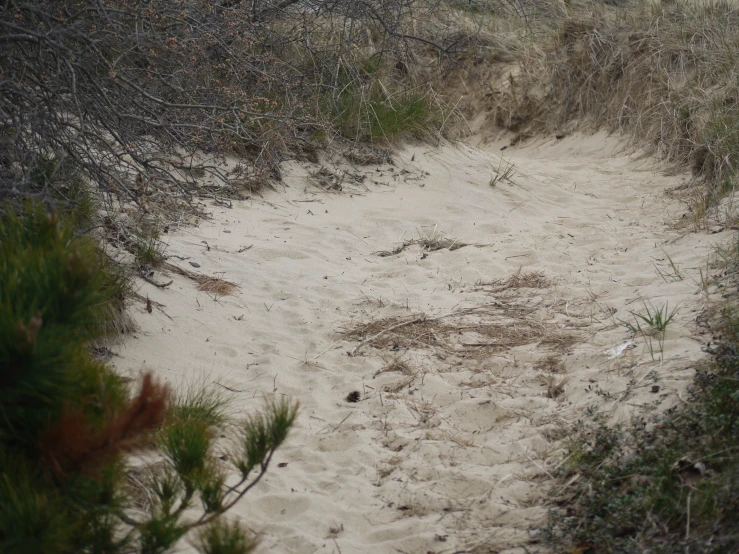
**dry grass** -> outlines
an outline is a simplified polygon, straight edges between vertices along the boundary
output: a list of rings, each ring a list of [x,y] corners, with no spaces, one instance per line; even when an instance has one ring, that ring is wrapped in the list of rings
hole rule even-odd
[[[158,462],[150,463],[143,466],[129,469],[126,473],[125,483],[123,487],[127,494],[127,498],[130,502],[132,507],[144,511],[148,511],[157,500],[152,492],[153,488],[152,485],[155,479],[163,476],[166,470],[166,462],[160,461]]]
[[[540,371],[551,373],[564,373],[566,370],[561,360],[558,356],[552,355],[538,361],[534,364],[534,368]]]
[[[543,383],[547,388],[546,396],[551,399],[555,399],[564,393],[566,386],[569,381],[569,377],[564,377],[558,378],[552,374],[547,376],[543,377]]]
[[[372,145],[368,145],[358,144],[342,153],[344,157],[351,163],[359,166],[372,165],[393,164],[393,160],[391,156],[391,149],[379,147]]]
[[[480,325],[472,329],[474,333],[486,338],[486,342],[475,343],[463,342],[463,346],[503,348],[506,349],[533,343],[542,339],[546,334],[546,328],[543,326],[527,324],[523,322],[510,325],[493,324],[487,325]]]
[[[418,238],[407,240],[402,243],[391,250],[374,252],[374,254],[383,257],[387,257],[399,254],[408,248],[414,245],[420,245],[420,254],[422,258],[425,258],[428,252],[433,252],[446,249],[446,250],[453,251],[470,245],[448,237],[446,237],[443,232],[438,232],[438,227],[434,226],[432,233],[426,237],[419,229],[418,234]]]
[[[500,351],[531,344],[551,349],[556,352],[567,352],[584,338],[580,333],[524,318],[503,323],[491,323],[488,319],[505,314],[505,309],[491,308],[488,313],[477,311],[463,312],[443,322],[438,319],[426,318],[422,313],[404,317],[388,317],[360,324],[344,333],[345,338],[361,341],[359,345],[370,345],[374,348],[393,351],[414,348],[442,349],[450,353],[463,354],[479,352],[484,356],[491,351]],[[400,361],[393,361],[381,371],[406,371]]]
[[[375,376],[385,373],[397,372],[407,376],[411,376],[415,374],[415,372],[411,366],[405,361],[397,357],[385,361],[385,366],[376,372]]]
[[[203,276],[199,276],[196,280],[198,284],[197,290],[218,296],[226,296],[232,294],[240,287],[234,283],[228,281],[221,278]]]
[[[411,316],[383,318],[359,325],[343,334],[346,338],[355,340],[364,341],[394,326],[399,327],[385,333],[370,342],[376,348],[397,350],[415,347],[422,348],[430,346],[445,348],[449,347],[448,343],[442,336],[448,333],[445,324],[439,321],[425,320],[422,314],[415,314]]]
[[[393,383],[385,385],[382,388],[383,392],[392,394],[396,394],[408,388],[414,381],[414,377],[407,377],[409,378],[402,379]]]
[[[236,284],[219,277],[212,277],[187,270],[169,262],[165,262],[162,267],[168,271],[188,278],[196,282],[198,290],[219,297],[234,294],[240,287]]]
[[[340,174],[323,166],[319,169],[309,173],[310,181],[321,189],[325,191],[339,192],[343,190],[342,186],[344,179],[344,174]]]
[[[479,282],[475,285],[480,289],[494,293],[498,293],[512,289],[520,289],[524,288],[537,289],[541,289],[548,288],[552,284],[551,280],[546,277],[542,271],[523,272],[519,272],[504,280],[495,280],[488,282]]]
[[[422,257],[427,252],[433,252],[445,249],[453,251],[470,245],[442,236],[431,238],[424,238],[408,240],[389,251],[379,251],[374,253],[381,257],[387,257],[399,254],[409,247],[415,245],[420,245]]]
[[[495,171],[495,175],[491,179],[489,185],[494,188],[498,183],[503,181],[512,182],[511,179],[515,172],[515,168],[513,163],[505,161],[501,157],[498,168]]]
[[[732,2],[678,2],[654,3],[613,2],[610,6],[576,5],[542,24],[534,47],[524,47],[513,72],[507,77],[499,75],[506,85],[492,91],[493,122],[523,137],[543,131],[565,134],[575,128],[584,126],[624,131],[639,145],[649,147],[659,157],[691,169],[695,177],[686,199],[691,208],[687,221],[697,228],[705,227],[704,220],[721,198],[735,188],[739,163],[739,68],[736,61],[739,57],[739,11]]]
[[[506,325],[498,324],[483,324],[470,329],[475,333],[489,340],[485,342],[461,342],[463,346],[488,348],[502,350],[535,343],[558,352],[567,352],[576,344],[582,341],[582,336],[578,333],[572,331],[562,330],[553,325],[522,320],[515,323]]]

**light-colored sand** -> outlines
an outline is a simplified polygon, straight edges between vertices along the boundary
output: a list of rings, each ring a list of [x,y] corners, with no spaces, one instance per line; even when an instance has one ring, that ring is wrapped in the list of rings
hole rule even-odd
[[[213,219],[169,234],[169,260],[187,269],[231,280],[242,286],[235,296],[213,298],[180,274],[166,290],[141,283],[141,293],[164,306],[148,314],[143,304],[131,307],[140,331],[119,346],[115,366],[131,376],[148,369],[175,385],[204,379],[234,389],[234,407],[245,414],[260,408],[264,396],[288,395],[302,402],[298,425],[276,459],[286,467],[273,466],[262,484],[231,512],[263,535],[262,552],[418,553],[515,551],[523,543],[532,551],[547,510],[541,506],[551,474],[561,460],[566,429],[591,405],[620,420],[678,404],[691,376],[690,364],[702,356],[695,318],[704,302],[694,281],[720,235],[683,233],[670,229],[686,209],[665,192],[685,182],[686,176],[668,177],[654,161],[620,153],[615,140],[600,135],[567,138],[499,151],[501,144],[408,147],[394,155],[395,164],[354,168],[344,162],[343,192],[323,192],[307,176],[319,166],[289,162],[284,167],[284,187],[229,209],[213,206]],[[421,326],[406,326],[415,337],[383,335],[382,350],[366,344],[355,357],[346,354],[359,344],[338,333],[385,317],[448,314],[469,308],[477,310]],[[664,361],[654,338],[654,361],[642,337],[633,340],[619,319],[634,320],[629,311],[643,311],[643,302],[679,308],[664,341]],[[441,235],[469,246],[428,252],[415,243],[396,255],[378,256],[404,241]],[[552,284],[534,289],[480,285],[516,275],[539,270]],[[555,363],[555,381],[568,377],[564,393],[551,400],[542,379],[550,374]],[[505,167],[501,154],[516,167],[509,179],[489,184],[496,171]],[[405,361],[408,374],[378,371],[394,360]],[[683,280],[674,279],[665,252],[679,265]],[[347,403],[346,395],[360,390],[361,402]]]

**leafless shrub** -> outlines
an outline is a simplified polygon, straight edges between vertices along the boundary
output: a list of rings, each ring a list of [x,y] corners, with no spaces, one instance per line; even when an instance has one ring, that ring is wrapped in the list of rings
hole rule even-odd
[[[108,213],[118,216],[123,208],[137,213],[185,211],[202,213],[201,198],[221,203],[260,187],[273,177],[275,165],[286,156],[308,154],[338,132],[351,139],[387,140],[400,134],[440,128],[434,115],[442,104],[410,69],[420,50],[441,53],[440,59],[449,59],[446,37],[451,33],[442,23],[447,4],[433,0],[317,0],[313,2],[255,0],[251,2],[206,0],[24,0],[0,5],[0,198],[17,203],[29,197],[65,204],[76,202],[67,192],[67,184],[78,180],[99,194]],[[223,158],[235,153],[242,162],[230,171]],[[429,21],[424,31],[412,31],[416,20]]]

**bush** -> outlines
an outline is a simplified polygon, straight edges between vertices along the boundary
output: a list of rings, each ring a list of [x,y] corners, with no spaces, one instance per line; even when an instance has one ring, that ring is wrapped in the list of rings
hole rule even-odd
[[[222,523],[218,518],[259,481],[267,469],[276,448],[284,441],[296,415],[296,406],[285,401],[270,404],[265,412],[241,424],[237,449],[232,458],[239,482],[226,488],[226,469],[214,455],[214,426],[227,426],[226,399],[205,388],[189,390],[182,398],[172,400],[169,389],[146,374],[135,392],[104,363],[90,357],[89,343],[101,335],[108,302],[116,290],[93,240],[75,237],[72,227],[41,206],[27,206],[20,215],[10,210],[0,219],[0,379],[0,552],[11,554],[88,552],[103,553],[127,552],[164,553],[192,529],[201,528],[197,544],[200,552],[241,553],[252,551],[256,542],[237,524]],[[147,449],[163,457],[162,471],[149,473],[143,484],[151,501],[134,512],[136,491],[127,483],[126,454]],[[188,521],[183,514],[199,497],[202,507],[200,518]]]
[[[736,552],[739,547],[739,523],[735,517],[739,506],[739,467],[735,461],[739,442],[739,314],[726,309],[720,329],[724,336],[708,347],[711,361],[697,371],[687,404],[670,410],[655,422],[636,420],[630,429],[611,429],[600,423],[593,428],[583,427],[570,445],[568,463],[562,479],[579,476],[572,488],[573,494],[561,499],[565,509],[552,511],[551,529],[554,542],[583,553],[699,552],[712,553]]]

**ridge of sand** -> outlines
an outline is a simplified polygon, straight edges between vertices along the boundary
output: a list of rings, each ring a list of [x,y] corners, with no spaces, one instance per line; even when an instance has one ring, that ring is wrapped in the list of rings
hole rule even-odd
[[[570,425],[590,406],[621,420],[678,404],[692,374],[691,363],[702,356],[695,318],[705,301],[694,283],[719,235],[680,232],[672,227],[686,209],[665,192],[687,181],[686,175],[667,176],[655,161],[619,151],[617,140],[599,134],[546,141],[500,151],[501,144],[408,146],[393,155],[396,164],[359,167],[327,161],[324,178],[315,175],[319,165],[294,162],[283,164],[283,185],[230,209],[213,206],[213,219],[169,234],[169,261],[189,270],[226,279],[241,286],[232,297],[197,291],[195,282],[174,272],[166,290],[142,282],[140,293],[163,305],[149,315],[143,304],[131,307],[140,332],[119,346],[115,367],[133,376],[148,368],[174,385],[205,380],[233,390],[234,409],[245,414],[259,409],[265,396],[288,395],[302,402],[300,420],[276,461],[263,482],[230,513],[262,534],[262,553],[522,552],[520,544],[533,551],[547,511],[542,505]],[[663,356],[642,337],[633,338],[619,320],[634,320],[629,311],[643,311],[644,301],[679,309],[664,339]],[[359,343],[389,327],[423,315],[446,318],[403,325],[348,355]],[[684,280],[672,279],[665,251],[679,267]],[[352,390],[361,393],[357,404],[344,400]],[[562,393],[550,399],[547,392],[561,384]],[[339,181],[342,191],[323,190]]]

